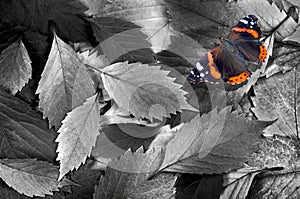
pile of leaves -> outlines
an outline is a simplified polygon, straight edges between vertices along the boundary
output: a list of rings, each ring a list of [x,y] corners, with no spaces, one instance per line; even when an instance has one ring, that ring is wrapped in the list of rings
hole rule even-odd
[[[219,0],[198,1],[194,0],[45,0],[2,0],[0,4],[0,166],[0,192],[2,198],[96,198],[206,198],[299,198],[300,175],[298,158],[300,131],[300,70],[299,66],[300,42],[299,13],[300,3],[296,0],[239,0],[235,1]],[[219,36],[226,36],[239,19],[248,14],[257,15],[264,36],[263,40],[268,50],[268,58],[244,86],[230,90],[226,88],[203,84],[192,86],[185,80],[194,63],[217,44]]]

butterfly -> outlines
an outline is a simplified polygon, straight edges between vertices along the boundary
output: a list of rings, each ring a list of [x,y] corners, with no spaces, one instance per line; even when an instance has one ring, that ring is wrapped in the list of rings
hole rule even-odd
[[[191,71],[188,79],[192,84],[196,84],[200,82],[208,82],[214,84],[218,84],[222,82],[231,85],[242,85],[251,75],[253,70],[257,69],[266,58],[267,56],[267,50],[260,40],[262,33],[258,25],[258,20],[256,16],[252,15],[249,15],[244,17],[232,28],[230,33],[227,38],[221,39],[220,45],[210,51],[201,59],[196,63],[194,68]]]

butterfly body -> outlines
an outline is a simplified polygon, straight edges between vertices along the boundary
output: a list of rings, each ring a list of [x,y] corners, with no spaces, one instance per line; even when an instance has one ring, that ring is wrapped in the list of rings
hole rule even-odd
[[[201,82],[208,82],[213,84],[217,84],[224,82],[231,85],[235,85],[243,83],[251,76],[252,72],[258,68],[267,56],[266,49],[260,40],[261,36],[261,31],[257,24],[257,18],[253,15],[248,15],[240,20],[236,26],[232,28],[231,32],[227,38],[221,39],[220,45],[210,51],[201,59],[196,63],[189,76],[189,81],[194,84]]]

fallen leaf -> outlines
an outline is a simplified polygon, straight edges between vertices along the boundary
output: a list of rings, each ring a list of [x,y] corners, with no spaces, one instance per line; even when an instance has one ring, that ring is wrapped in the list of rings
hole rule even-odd
[[[42,120],[42,115],[35,112],[31,109],[28,105],[17,98],[6,93],[0,90],[0,136],[1,140],[0,155],[1,158],[36,158],[47,161],[54,162],[56,157],[56,153],[55,151],[57,146],[54,141],[57,135],[55,131],[48,128],[48,123],[44,120]]]
[[[161,173],[152,179],[143,183],[142,183],[136,187],[135,188],[128,196],[129,199],[146,199],[151,198],[153,199],[170,198],[175,194],[175,190],[174,185],[177,178],[174,174],[166,173]]]
[[[92,155],[97,159],[105,158],[114,159],[118,157],[128,150],[135,151],[142,146],[147,149],[154,138],[157,133],[158,135],[160,131],[160,127],[155,127],[139,126],[135,124],[120,124],[110,125],[106,127],[101,127],[101,133],[97,139],[96,145],[93,149]],[[101,121],[101,116],[100,119]]]
[[[101,171],[97,170],[90,170],[87,166],[86,164],[82,166],[77,170],[73,173],[72,173],[70,177],[72,181],[76,182],[80,186],[72,186],[72,193],[67,195],[66,196],[67,199],[89,198],[93,198],[92,197],[94,190],[94,189],[98,182],[101,175]]]
[[[57,167],[49,163],[35,160],[33,159],[0,159],[0,176],[4,182],[16,190],[20,193],[24,194],[30,197],[34,196],[38,196],[43,197],[47,194],[52,195],[54,191],[58,191],[58,184],[57,179],[58,175],[58,171]]]
[[[295,42],[299,44],[300,42],[300,27],[298,27],[295,32],[291,35],[287,37],[284,39],[282,40],[285,41]]]
[[[90,36],[92,33],[90,29],[87,21],[83,19],[84,13],[83,13],[87,8],[83,4],[78,1],[72,0],[73,1],[65,0],[50,0],[40,1],[34,0],[30,1],[18,0],[9,1],[11,0],[2,1],[0,8],[0,15],[2,20],[6,22],[18,24],[22,24],[27,27],[34,30],[41,32],[45,34],[49,34],[48,24],[51,19],[57,25],[57,33],[62,37],[72,41],[89,41]]]
[[[31,65],[31,61],[27,51],[21,39],[19,39],[19,40],[9,46],[1,52],[0,59],[1,70],[0,75],[0,86],[1,86],[9,90],[13,95],[15,94],[22,89],[29,80],[31,77],[32,70]]]
[[[112,17],[128,21],[133,23],[141,27],[142,32],[147,35],[147,39],[151,44],[151,48],[156,52],[163,50],[165,50],[170,43],[170,37],[173,33],[169,26],[168,8],[165,6],[165,2],[161,0],[144,0],[134,1],[126,0],[124,1],[110,1],[112,2],[103,1],[97,13],[97,16],[106,17]]]
[[[26,31],[26,28],[23,26],[19,24],[18,25],[9,23],[0,22],[0,52],[1,52],[10,45],[18,41],[24,31]]]
[[[261,79],[254,87],[255,96],[251,98],[254,104],[254,108],[251,109],[259,120],[274,120],[278,119],[274,124],[265,129],[265,134],[270,136],[275,134],[284,136],[299,137],[300,128],[298,124],[300,120],[299,117],[300,113],[299,110],[299,92],[300,86],[297,80],[300,73],[300,67],[295,67],[290,71],[283,74],[279,73],[267,79]]]
[[[197,116],[190,122],[185,124],[172,140],[167,144],[165,157],[160,169],[160,170],[173,172],[188,173],[206,174],[227,172],[231,170],[237,169],[242,167],[244,162],[249,158],[251,153],[258,148],[257,143],[262,133],[262,130],[273,122],[252,121],[246,119],[244,115],[240,115],[235,112],[230,113],[231,107],[229,105],[218,113],[215,108],[210,112],[202,116]]]
[[[2,181],[1,183],[0,181],[0,190],[2,194],[1,197],[5,198],[6,199],[40,199],[40,197],[29,197],[19,193],[15,190],[7,185]],[[52,195],[47,195],[43,198],[46,199],[65,199],[64,192],[62,191],[58,191],[60,192],[54,192],[54,194]]]
[[[108,59],[110,63],[120,61],[138,62],[147,63],[153,63],[154,59],[152,55],[153,53],[150,48],[151,44],[147,40],[147,36],[142,32],[140,27],[133,23],[123,20],[115,18],[109,17],[99,17],[97,18],[90,19],[96,37],[99,43],[98,49],[98,56],[102,50],[102,52]]]
[[[162,170],[175,163],[190,157],[198,153],[203,153],[198,156],[203,158],[210,152],[217,143],[222,131],[223,126],[225,121],[226,115],[230,112],[231,108],[230,105],[224,109],[218,113],[216,109],[215,109],[208,114],[204,115],[201,117],[198,115],[188,123],[183,126],[175,136],[166,146],[166,150],[165,157],[160,169]],[[179,151],[178,146],[181,146]],[[217,125],[216,120],[218,123]]]
[[[167,5],[172,20],[170,24],[173,29],[179,32],[183,33],[197,41],[206,48],[210,49],[215,47],[215,43],[219,37],[229,35],[230,28],[234,26],[241,18],[248,14],[252,14],[258,17],[260,26],[263,32],[269,32],[282,22],[287,16],[286,12],[281,12],[279,8],[275,4],[271,4],[267,1],[255,0],[221,1],[214,0],[210,1],[197,1],[191,0],[187,1],[181,0],[177,0],[173,1],[167,0]],[[275,39],[281,41],[288,36],[294,33],[298,25],[291,16],[276,30]],[[222,10],[219,12],[215,12],[215,10]],[[270,12],[266,12],[267,9]]]
[[[142,184],[148,182],[147,178],[157,171],[161,162],[162,154],[160,151],[154,151],[143,153],[139,150],[135,154],[128,151],[122,156],[118,160],[112,161],[109,163],[105,173],[105,176],[100,178],[99,184],[96,188],[94,195],[94,198],[107,198],[111,199],[118,198],[128,198],[132,193],[136,192],[136,188]]]
[[[64,119],[66,113],[82,104],[84,100],[93,95],[94,91],[92,82],[81,60],[71,47],[63,42],[59,37],[55,35],[52,45],[51,51],[36,92],[40,98],[39,105],[43,110],[44,118],[48,117],[50,127],[54,126],[58,129],[62,120]]]
[[[129,64],[126,62],[121,63],[117,63],[104,68],[101,75],[104,85],[110,96],[115,100],[119,107],[129,111],[131,113],[136,117],[146,118],[152,120],[156,118],[160,120],[164,117],[170,117],[170,113],[176,113],[176,111],[181,111],[182,109],[186,109],[194,111],[195,109],[187,103],[184,96],[186,92],[180,89],[181,85],[174,83],[175,78],[167,77],[169,71],[160,70],[160,66],[156,65],[152,66],[139,63]]]
[[[100,107],[106,105],[99,105],[96,99],[97,95],[94,95],[86,100],[84,104],[72,110],[63,121],[63,124],[58,131],[60,133],[55,141],[59,143],[58,144],[57,152],[58,152],[57,160],[60,161],[60,169],[59,180],[67,173],[75,168],[78,169],[81,164],[84,163],[87,157],[90,156],[93,146],[95,146],[96,140],[99,134],[99,125]]]
[[[273,55],[274,60],[267,67],[265,72],[266,78],[268,78],[273,75],[280,72],[284,73],[290,70],[297,65],[300,61],[299,57],[300,53],[298,47],[294,47],[290,46],[288,47],[280,45],[276,45],[273,50]]]
[[[223,175],[224,182],[223,185],[223,191],[220,197],[220,199],[229,199],[233,198],[238,199],[244,199],[247,197],[250,187],[252,184],[254,177],[258,174],[262,172],[262,170],[258,168],[246,166],[246,167],[239,169],[236,171]]]
[[[268,171],[270,172],[266,172],[262,173],[255,177],[253,185],[251,187],[250,191],[249,191],[247,199],[266,198],[270,198],[291,199],[298,199],[300,195],[299,191],[299,187],[300,179],[299,171],[281,171],[277,172],[273,171]]]

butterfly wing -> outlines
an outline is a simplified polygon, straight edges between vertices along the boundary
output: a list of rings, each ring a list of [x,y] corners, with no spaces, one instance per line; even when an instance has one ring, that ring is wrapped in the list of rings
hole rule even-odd
[[[222,75],[224,82],[228,83],[229,84],[239,84],[247,80],[247,79],[251,74],[252,73],[248,70],[250,62],[244,58],[244,57],[235,46],[232,42],[226,39],[224,39],[221,44],[219,49],[219,52],[214,52],[215,54],[215,63],[218,68],[219,71]]]
[[[231,40],[238,39],[260,39],[262,33],[258,25],[258,19],[253,15],[248,15],[240,20],[232,29],[230,35],[229,33],[228,39],[233,39]]]
[[[234,40],[232,41],[233,43],[246,60],[253,62],[257,62],[258,63],[262,62],[266,59],[267,53],[266,47],[258,40],[254,40],[252,39],[246,40],[241,39],[237,40]]]
[[[206,82],[218,84],[219,83],[222,81],[221,74],[218,70],[218,68],[215,63],[213,51],[217,51],[218,46],[217,48],[210,51],[198,62],[196,63],[194,68],[192,70],[188,78],[191,83],[196,84],[200,82]]]

